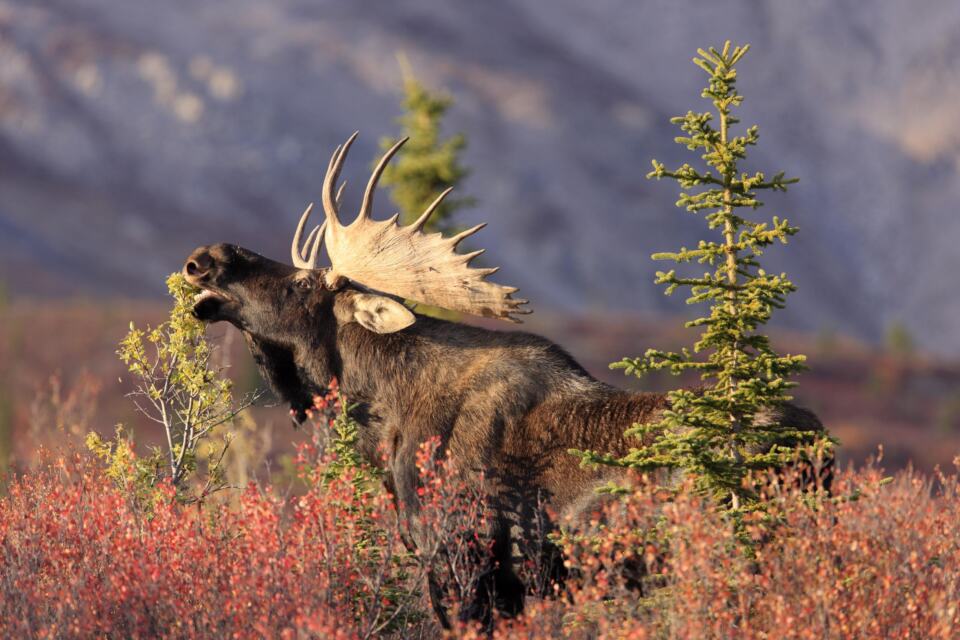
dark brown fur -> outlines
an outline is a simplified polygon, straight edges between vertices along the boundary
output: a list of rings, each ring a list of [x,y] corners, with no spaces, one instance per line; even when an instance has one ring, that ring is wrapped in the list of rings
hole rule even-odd
[[[384,467],[387,483],[405,509],[416,511],[417,472],[414,461],[420,443],[439,435],[443,447],[462,469],[484,474],[492,506],[497,567],[494,578],[499,604],[508,614],[522,607],[523,590],[514,571],[517,549],[547,508],[558,515],[575,515],[593,503],[597,486],[619,475],[613,468],[585,469],[567,450],[574,448],[625,454],[629,446],[622,432],[633,423],[654,421],[667,404],[663,395],[624,392],[594,379],[565,351],[545,338],[521,332],[496,331],[420,316],[411,327],[395,333],[376,334],[352,320],[352,300],[358,291],[351,286],[329,291],[317,272],[300,271],[226,244],[196,250],[184,270],[193,282],[220,295],[198,304],[195,313],[207,321],[227,320],[240,328],[265,376],[300,417],[333,375],[350,402],[359,404],[353,415],[361,426],[361,449],[368,462]],[[813,414],[788,405],[792,426],[820,430],[820,423]],[[783,409],[767,419],[780,422]],[[416,545],[415,526],[410,533]]]

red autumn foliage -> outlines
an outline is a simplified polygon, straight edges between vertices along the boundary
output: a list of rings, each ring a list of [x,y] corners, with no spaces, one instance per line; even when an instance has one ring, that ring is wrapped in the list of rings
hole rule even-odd
[[[353,615],[355,602],[370,586],[358,572],[363,567],[363,551],[353,544],[359,533],[350,520],[337,518],[338,510],[351,508],[354,495],[348,484],[338,483],[295,499],[287,514],[284,501],[268,491],[248,487],[235,508],[213,513],[177,504],[171,487],[161,488],[163,497],[148,515],[134,512],[123,494],[105,479],[100,469],[79,455],[14,482],[0,505],[0,547],[4,569],[0,584],[0,634],[4,637],[157,637],[271,637],[286,633],[308,632],[324,637],[356,637],[371,621]]]
[[[608,637],[613,638],[949,638],[960,638],[960,481],[956,475],[928,478],[909,470],[887,479],[875,465],[842,472],[835,476],[832,495],[804,493],[792,479],[773,479],[767,488],[768,512],[747,523],[746,529],[755,542],[754,554],[746,553],[716,507],[685,488],[679,492],[656,490],[642,480],[627,498],[609,502],[579,534],[566,539],[566,563],[577,578],[561,598],[531,603],[522,618],[501,624],[494,635],[500,638]]]
[[[425,448],[421,463],[423,516],[436,534],[417,560],[404,552],[392,499],[381,491],[359,492],[349,471],[325,484],[313,483],[304,495],[282,498],[267,488],[248,487],[232,505],[183,506],[165,486],[150,513],[140,513],[91,458],[78,454],[53,459],[38,470],[12,481],[0,506],[0,637],[290,637],[347,638],[376,636],[433,637],[439,633],[422,592],[425,565],[452,571],[445,598],[453,613],[462,606],[478,573],[472,561],[485,552],[483,505],[436,460],[434,442]],[[876,466],[836,474],[833,496],[804,494],[787,482],[770,483],[768,516],[748,523],[746,529],[757,543],[754,555],[745,554],[722,515],[691,491],[658,491],[640,479],[630,495],[612,501],[563,541],[569,575],[555,598],[528,597],[524,615],[497,622],[493,637],[764,638],[954,638],[960,635],[960,487],[956,476],[928,478],[906,470],[887,483]],[[463,625],[453,635],[482,638],[486,631]]]

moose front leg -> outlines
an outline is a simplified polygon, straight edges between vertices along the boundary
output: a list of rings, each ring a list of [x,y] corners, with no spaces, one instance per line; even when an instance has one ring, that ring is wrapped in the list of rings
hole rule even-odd
[[[509,520],[489,510],[483,487],[471,482],[472,473],[459,473],[444,459],[441,451],[433,451],[434,460],[429,458],[415,439],[393,448],[389,457],[389,485],[395,491],[402,535],[416,551],[426,579],[433,608],[441,625],[450,629],[449,607],[456,602],[461,621],[477,621],[489,628],[492,623],[494,607],[509,616],[521,612],[525,588],[513,570],[511,554],[511,530]]]
[[[417,498],[415,487],[412,492],[408,479],[398,485],[394,477],[395,457],[389,468],[384,471],[383,478],[384,488],[394,499],[395,510],[398,516],[399,522],[398,530],[401,541],[409,553],[418,556],[417,538],[424,542],[423,534],[415,535],[414,530],[415,525],[409,521],[411,509],[407,508],[409,501]],[[423,563],[424,576],[427,582],[428,592],[433,610],[441,627],[446,630],[452,629],[444,601],[444,587],[438,579],[431,563]],[[403,491],[406,498],[401,498],[398,486],[403,486]]]
[[[416,555],[423,571],[432,607],[439,623],[444,630],[452,629],[445,601],[447,590],[442,580],[438,578],[436,567],[439,551],[436,545],[436,536],[431,536],[421,517],[422,505],[417,491],[423,485],[420,481],[417,463],[418,446],[405,445],[399,432],[389,438],[388,451],[388,465],[383,478],[385,487],[394,497],[401,539],[408,551]]]

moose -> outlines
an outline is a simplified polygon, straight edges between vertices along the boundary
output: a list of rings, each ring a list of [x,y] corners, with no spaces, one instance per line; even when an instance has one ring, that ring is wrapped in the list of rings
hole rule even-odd
[[[234,245],[218,244],[197,248],[183,264],[185,279],[200,290],[192,313],[203,322],[228,322],[240,330],[265,378],[299,421],[335,376],[360,426],[360,454],[384,471],[384,482],[410,520],[408,545],[418,544],[416,451],[425,440],[439,438],[443,450],[463,468],[482,476],[491,514],[492,558],[470,617],[488,618],[494,605],[505,616],[521,612],[526,588],[518,576],[518,550],[546,513],[573,517],[595,504],[597,488],[623,473],[613,467],[583,468],[569,449],[592,450],[622,454],[639,443],[624,438],[624,430],[634,423],[654,421],[669,404],[663,394],[625,392],[596,380],[557,344],[531,333],[493,330],[416,314],[403,301],[413,301],[466,314],[516,322],[528,301],[513,298],[516,289],[487,281],[498,269],[472,267],[469,263],[483,251],[461,254],[455,251],[461,242],[483,228],[482,224],[450,237],[422,231],[425,223],[451,189],[442,192],[415,223],[401,227],[395,217],[377,221],[371,216],[374,193],[381,173],[406,140],[400,140],[384,154],[369,178],[356,219],[344,226],[339,213],[344,185],[336,187],[355,134],[333,152],[323,181],[322,202],[325,220],[302,240],[313,204],[302,213],[291,247],[292,267]],[[823,431],[815,414],[788,403],[771,408],[756,419],[805,431]],[[447,615],[437,597],[433,604],[442,625],[448,625]],[[318,267],[321,246],[326,246],[331,266]]]

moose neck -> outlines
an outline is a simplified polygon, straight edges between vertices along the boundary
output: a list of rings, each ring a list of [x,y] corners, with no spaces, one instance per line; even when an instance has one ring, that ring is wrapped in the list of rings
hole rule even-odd
[[[351,414],[361,426],[361,452],[372,464],[379,464],[384,453],[399,441],[420,443],[431,437],[441,435],[453,423],[463,390],[458,380],[462,377],[465,358],[464,350],[477,343],[471,336],[474,328],[468,326],[418,315],[415,324],[397,333],[377,334],[353,322],[343,323],[338,326],[331,360],[345,401],[354,407]],[[311,379],[319,383],[318,376],[323,375],[321,358],[314,358],[310,361],[319,368],[310,372]],[[429,433],[417,430],[426,425],[433,425]],[[443,392],[438,392],[438,385],[442,385]]]
[[[353,322],[338,327],[333,358],[337,365],[335,373],[339,380],[341,390],[349,402],[373,403],[397,406],[410,398],[412,380],[422,372],[418,346],[421,342],[419,335],[421,328],[415,325],[409,329],[395,334],[376,334]],[[424,319],[418,317],[418,325]]]
[[[333,377],[340,377],[340,360],[335,346],[337,326],[331,315],[331,302],[324,300],[316,314],[309,314],[309,328],[296,337],[271,335],[258,335],[240,328],[251,353],[261,373],[281,400],[289,404],[293,414],[300,421],[304,420],[314,403],[314,397],[324,393]]]

